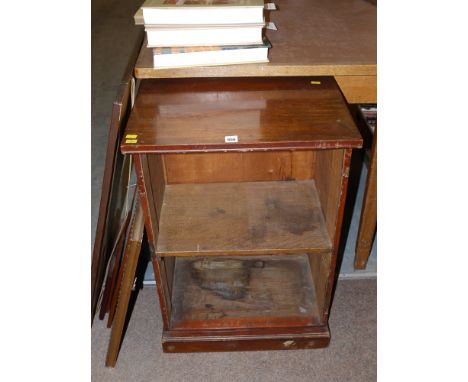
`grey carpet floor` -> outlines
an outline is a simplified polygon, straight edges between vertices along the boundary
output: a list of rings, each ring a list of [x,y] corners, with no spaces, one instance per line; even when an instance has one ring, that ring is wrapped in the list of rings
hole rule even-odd
[[[230,381],[330,381],[363,382],[376,380],[376,279],[364,280],[339,280],[330,317],[331,342],[328,348],[304,350],[247,352],[174,354],[162,354],[160,339],[162,330],[162,325],[155,288],[147,287],[140,291],[115,368],[106,368],[104,364],[110,332],[101,321],[96,318],[92,331],[92,380],[97,382],[106,381],[163,381],[167,382]]]

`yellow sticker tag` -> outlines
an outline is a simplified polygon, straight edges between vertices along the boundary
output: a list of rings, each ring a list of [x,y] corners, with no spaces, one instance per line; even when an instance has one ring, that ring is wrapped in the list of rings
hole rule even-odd
[[[313,85],[320,85],[321,83],[321,81],[310,81],[310,84]]]
[[[138,135],[136,134],[127,134],[126,137],[128,139],[134,139],[138,137]]]
[[[137,143],[138,140],[136,139],[128,139],[124,142],[127,144],[132,143]]]

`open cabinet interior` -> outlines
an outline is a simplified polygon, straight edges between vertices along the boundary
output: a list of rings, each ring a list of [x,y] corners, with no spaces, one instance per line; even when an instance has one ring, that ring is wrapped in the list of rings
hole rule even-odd
[[[273,256],[251,256],[233,257],[229,256],[195,257],[175,257],[175,269],[171,302],[173,306],[171,321],[171,329],[228,329],[274,327],[300,327],[320,324],[320,320],[311,272],[307,255],[277,255]]]
[[[352,147],[361,147],[362,141],[334,78],[287,77],[282,78],[170,79],[145,81],[140,87],[121,148],[123,152],[134,155],[140,192],[164,326],[162,341],[164,352],[249,350],[323,347],[329,344],[328,316],[335,271],[337,247]]]
[[[223,153],[155,154],[143,156],[152,195],[149,199],[158,222],[153,259],[155,269],[160,275],[168,314],[166,325],[167,330],[206,330],[275,327],[305,327],[324,324],[328,307],[328,295],[331,282],[332,257],[342,180],[344,149],[324,150]]]

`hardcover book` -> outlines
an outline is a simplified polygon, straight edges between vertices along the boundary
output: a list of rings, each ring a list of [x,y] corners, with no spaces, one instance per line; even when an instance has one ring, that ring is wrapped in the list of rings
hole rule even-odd
[[[153,49],[153,63],[155,68],[189,67],[194,66],[227,65],[232,64],[249,63],[268,62],[268,49],[272,45],[265,39],[262,44],[245,45],[237,46],[219,46],[197,47],[165,47]]]
[[[259,24],[213,25],[185,25],[181,26],[159,25],[146,25],[145,29],[147,33],[148,47],[166,47],[170,46],[177,47],[200,46],[225,45],[237,45],[258,44],[262,44],[262,31],[264,23]]]
[[[263,14],[264,4],[263,0],[146,0],[142,6],[144,24],[172,24],[170,25],[216,24],[263,23]]]

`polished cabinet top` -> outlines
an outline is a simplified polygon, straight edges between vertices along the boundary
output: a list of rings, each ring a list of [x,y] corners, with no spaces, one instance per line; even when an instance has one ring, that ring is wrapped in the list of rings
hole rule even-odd
[[[338,86],[333,78],[329,77],[311,78],[312,77],[264,78],[155,79],[142,81],[123,139],[121,148],[124,153],[148,153],[282,150],[342,148],[356,148],[362,146],[362,139],[354,123]]]

